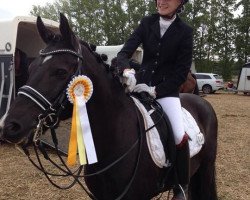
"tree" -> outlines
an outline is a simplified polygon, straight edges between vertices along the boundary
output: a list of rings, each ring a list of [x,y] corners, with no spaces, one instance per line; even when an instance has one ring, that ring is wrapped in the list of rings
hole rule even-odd
[[[181,14],[182,18],[193,27],[194,31],[193,33],[194,35],[194,42],[193,57],[198,71],[203,72],[211,71],[211,64],[210,60],[213,49],[212,48],[213,36],[213,32],[210,25],[211,17],[210,12],[211,14],[211,1],[193,0],[189,2],[191,3],[186,4],[185,9],[183,14]]]
[[[37,5],[39,6],[34,5],[32,6],[32,10],[30,12],[31,15],[36,16],[40,16],[44,18],[49,19],[56,21],[58,21],[58,17],[57,8],[54,4],[47,3],[44,7]]]
[[[218,36],[216,47],[216,51],[219,57],[221,72],[222,75],[225,80],[229,80],[231,79],[232,71],[232,64],[234,57],[234,45],[233,41],[235,36],[234,35],[235,29],[232,11],[234,1],[232,0],[220,0],[220,10],[219,14],[220,22],[217,27],[217,38]]]
[[[250,5],[248,0],[241,0],[235,5],[235,9],[237,9],[240,7],[242,8],[242,12],[240,16],[239,14],[235,20],[236,29],[235,33],[236,37],[235,39],[236,53],[236,57],[238,61],[240,67],[245,63],[249,61],[250,61],[250,40],[249,36],[250,32]]]
[[[79,36],[79,37],[84,39],[91,43],[99,45],[116,45],[124,43],[137,25],[142,17],[143,16],[155,11],[155,2],[151,0],[140,0],[136,1],[130,0],[94,0],[90,1],[86,0],[58,0],[53,4],[47,4],[43,7],[39,6],[33,6],[31,14],[35,16],[41,15],[39,16],[57,21],[58,21],[58,11],[64,13],[67,17],[74,30]]]
[[[123,8],[123,1],[121,0],[102,0],[100,6],[101,13],[100,24],[100,30],[102,30],[102,33],[105,37],[102,43],[102,44],[107,45],[122,44],[124,40],[125,31],[125,27],[122,25],[126,23],[126,15]]]

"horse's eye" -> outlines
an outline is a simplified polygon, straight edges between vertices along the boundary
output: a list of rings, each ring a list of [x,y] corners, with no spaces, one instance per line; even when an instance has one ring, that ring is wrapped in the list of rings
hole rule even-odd
[[[57,69],[54,74],[54,75],[59,76],[63,76],[67,74],[67,71],[64,69]]]

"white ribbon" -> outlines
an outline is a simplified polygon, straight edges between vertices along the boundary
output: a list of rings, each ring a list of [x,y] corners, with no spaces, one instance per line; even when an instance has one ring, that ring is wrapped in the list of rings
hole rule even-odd
[[[87,112],[86,105],[85,101],[83,96],[77,96],[75,97],[78,104],[78,111],[82,132],[83,133],[82,135],[86,150],[88,164],[92,164],[97,162],[97,157],[95,148],[92,135],[91,129]]]

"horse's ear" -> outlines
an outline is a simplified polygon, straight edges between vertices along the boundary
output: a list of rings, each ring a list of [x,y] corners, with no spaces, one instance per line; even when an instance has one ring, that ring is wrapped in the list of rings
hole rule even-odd
[[[67,43],[72,45],[76,51],[79,48],[78,45],[79,44],[75,35],[71,29],[67,19],[61,12],[60,15],[60,31],[63,38]]]
[[[47,45],[51,39],[52,39],[55,34],[53,32],[46,28],[40,16],[38,16],[37,19],[37,28],[40,35],[43,41],[44,41]]]

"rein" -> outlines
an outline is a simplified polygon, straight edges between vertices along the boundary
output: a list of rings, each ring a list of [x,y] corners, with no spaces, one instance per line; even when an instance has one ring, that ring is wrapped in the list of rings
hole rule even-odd
[[[58,148],[58,141],[55,130],[59,121],[59,116],[65,107],[67,100],[65,91],[52,103],[44,97],[41,93],[30,86],[26,85],[19,89],[18,95],[23,95],[27,97],[42,109],[43,113],[38,116],[38,122],[33,138],[33,146],[37,160],[38,164],[34,161],[33,161],[27,148],[27,146],[22,146],[23,150],[32,164],[39,170],[44,173],[46,177],[52,185],[60,189],[68,189],[72,187],[77,183],[81,186],[91,199],[97,199],[94,195],[89,192],[84,185],[80,182],[79,178],[89,177],[97,175],[103,173],[112,167],[127,156],[135,147],[139,144],[135,167],[132,176],[129,181],[124,190],[115,200],[119,200],[123,198],[126,194],[130,187],[136,175],[139,164],[141,154],[142,146],[142,138],[145,131],[142,127],[142,123],[140,119],[140,114],[136,106],[135,107],[140,129],[139,132],[140,133],[137,139],[127,151],[117,159],[107,166],[100,170],[94,173],[82,175],[80,175],[83,169],[83,166],[80,166],[77,170],[73,171],[69,168],[63,159],[61,155],[62,154]],[[58,156],[62,165],[63,166],[59,165],[50,158],[43,144],[40,140],[40,136],[44,133],[44,127],[50,129],[51,133],[52,140],[54,144],[57,156]],[[79,45],[79,53],[76,52],[69,49],[61,49],[49,52],[40,51],[40,56],[46,56],[54,54],[64,53],[68,53],[77,57],[78,61],[78,67],[73,77],[80,74],[83,58],[81,55],[82,51],[80,44]],[[39,156],[38,150],[40,151],[46,160],[47,160],[58,169],[63,173],[59,173],[61,174],[52,173],[46,170]],[[73,182],[66,186],[61,186],[54,182],[51,177],[73,177]]]

